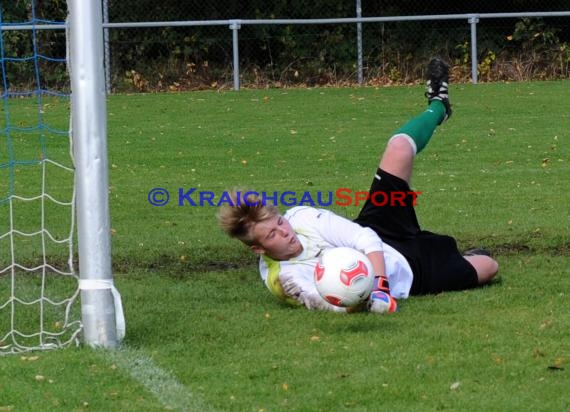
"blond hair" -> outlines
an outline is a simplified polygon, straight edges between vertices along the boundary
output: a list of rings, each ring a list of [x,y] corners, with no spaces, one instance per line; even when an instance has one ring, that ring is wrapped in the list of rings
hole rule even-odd
[[[217,215],[218,223],[222,230],[232,238],[236,238],[249,246],[256,244],[256,240],[253,235],[251,230],[255,224],[269,219],[280,214],[277,207],[269,204],[265,204],[261,197],[250,191],[233,189],[229,194],[230,204],[222,205]],[[243,194],[248,194],[245,198],[239,196]]]

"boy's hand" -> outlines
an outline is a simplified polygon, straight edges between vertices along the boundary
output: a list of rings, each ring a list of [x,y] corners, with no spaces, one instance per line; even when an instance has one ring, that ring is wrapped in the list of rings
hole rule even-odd
[[[375,291],[371,293],[368,302],[368,311],[375,313],[392,313],[397,311],[398,309],[397,301],[393,297],[387,293],[382,291]]]

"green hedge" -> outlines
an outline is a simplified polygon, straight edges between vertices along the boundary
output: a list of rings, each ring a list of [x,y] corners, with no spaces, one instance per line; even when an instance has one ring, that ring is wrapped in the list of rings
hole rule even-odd
[[[232,82],[232,36],[229,28],[224,26],[133,29],[110,29],[111,78],[114,89],[120,91],[143,91],[230,87]],[[244,25],[239,31],[240,72],[242,86],[273,87],[294,85],[351,84],[357,81],[356,24],[337,25]],[[468,22],[461,20],[387,23],[367,23],[363,25],[363,56],[365,81],[371,84],[405,83],[419,81],[426,59],[435,54],[441,55],[452,63],[456,80],[468,80],[470,76],[470,35]],[[569,52],[570,30],[568,17],[537,19],[482,19],[478,25],[478,70],[480,81],[567,78],[569,73]],[[261,0],[212,2],[167,0],[159,2],[147,0],[125,0],[120,2],[109,1],[109,21],[114,22],[245,19],[354,17],[355,1],[294,0],[266,2]],[[362,2],[363,16],[380,16],[506,12],[564,10],[564,1],[537,2],[528,0],[511,2],[508,6],[486,2],[463,4],[459,2],[433,0],[427,2],[395,0],[378,2]],[[3,31],[4,56],[28,56],[34,51],[28,32]],[[38,31],[41,54],[62,58],[65,54],[64,32]],[[32,17],[31,1],[2,2],[2,20],[6,22],[27,21]],[[36,1],[36,18],[63,21],[66,15],[66,2],[62,0]],[[10,88],[25,88],[31,85],[35,68],[30,63],[8,65]],[[55,88],[65,83],[65,74],[62,68],[42,62],[42,83]]]

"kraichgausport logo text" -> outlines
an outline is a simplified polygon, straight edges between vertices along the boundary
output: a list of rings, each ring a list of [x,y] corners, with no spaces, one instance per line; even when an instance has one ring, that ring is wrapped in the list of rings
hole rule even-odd
[[[374,192],[364,191],[354,191],[349,188],[339,188],[334,191],[325,192],[321,191],[314,192],[304,191],[300,192],[292,191],[274,192],[249,190],[230,192],[224,191],[218,194],[212,191],[197,190],[197,188],[177,188],[176,206],[189,206],[193,207],[206,206],[235,206],[248,205],[253,206],[258,204],[290,207],[297,206],[318,206],[322,207],[334,205],[339,206],[359,206],[369,201],[376,206],[405,206],[410,198],[413,206],[417,206],[417,197],[423,193],[420,191],[394,191],[388,192],[378,191]],[[148,202],[154,206],[166,206],[170,201],[171,197],[169,192],[163,188],[154,188],[148,192]],[[251,201],[252,196],[256,201]]]

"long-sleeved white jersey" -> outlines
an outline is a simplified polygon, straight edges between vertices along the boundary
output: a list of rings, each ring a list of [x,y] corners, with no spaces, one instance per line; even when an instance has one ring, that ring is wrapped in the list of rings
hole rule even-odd
[[[392,296],[397,299],[407,298],[413,281],[413,273],[406,259],[392,247],[384,243],[372,229],[361,226],[347,219],[327,210],[303,206],[298,206],[287,211],[283,217],[288,220],[303,246],[301,255],[286,261],[276,261],[263,254],[260,259],[259,268],[262,279],[271,292],[279,298],[292,304],[302,304],[310,308],[339,311],[346,310],[329,304],[319,295],[314,282],[314,269],[318,261],[318,257],[324,249],[344,246],[353,248],[366,254],[375,251],[383,251],[387,275]],[[284,291],[295,289],[294,297]]]

